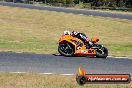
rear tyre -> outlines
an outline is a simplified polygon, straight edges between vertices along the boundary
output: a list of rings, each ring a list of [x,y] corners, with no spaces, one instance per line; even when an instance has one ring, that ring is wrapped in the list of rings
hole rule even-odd
[[[58,51],[61,55],[69,57],[74,55],[74,50],[72,44],[68,43],[66,44],[59,44],[58,49]]]
[[[99,58],[106,58],[108,55],[108,49],[106,47],[102,47],[102,48],[96,50],[96,57]]]

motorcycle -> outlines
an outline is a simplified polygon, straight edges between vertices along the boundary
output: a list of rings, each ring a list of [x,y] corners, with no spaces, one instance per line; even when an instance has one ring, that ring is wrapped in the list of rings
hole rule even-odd
[[[64,34],[60,37],[59,42],[58,51],[61,55],[69,57],[72,56],[90,56],[100,58],[106,58],[108,55],[108,49],[102,45],[101,44],[97,44],[97,43],[99,40],[100,39],[95,37],[91,38],[91,42],[93,43],[91,47],[90,45],[90,48],[87,48],[85,43],[80,39],[72,36],[70,35],[66,35]]]

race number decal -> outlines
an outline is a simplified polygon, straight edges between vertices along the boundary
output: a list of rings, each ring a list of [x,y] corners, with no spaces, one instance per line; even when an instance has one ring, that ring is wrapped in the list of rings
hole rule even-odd
[[[89,51],[88,49],[88,53],[94,53],[96,51],[94,49],[90,49]]]

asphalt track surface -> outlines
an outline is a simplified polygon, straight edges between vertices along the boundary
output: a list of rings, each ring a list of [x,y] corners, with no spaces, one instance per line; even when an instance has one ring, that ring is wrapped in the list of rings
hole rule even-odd
[[[17,7],[26,8],[34,9],[45,10],[51,11],[62,12],[67,13],[80,14],[89,15],[96,16],[109,17],[114,18],[125,19],[132,20],[132,14],[124,14],[116,13],[106,12],[102,12],[90,10],[86,10],[74,9],[66,8],[58,7],[60,8],[56,7],[42,6],[35,6],[28,4],[13,3],[9,2],[0,2],[0,5],[9,6]]]
[[[47,73],[64,74],[76,74],[77,69],[80,65],[81,66],[87,71],[87,73],[93,74],[97,73],[106,74],[115,74],[119,73],[124,74],[131,74],[132,76],[132,59],[124,58],[110,58],[110,57],[106,59],[98,58],[79,57],[69,57],[57,56],[45,54],[40,54],[22,53],[18,53],[4,52],[0,52],[0,72],[21,72],[38,73]]]

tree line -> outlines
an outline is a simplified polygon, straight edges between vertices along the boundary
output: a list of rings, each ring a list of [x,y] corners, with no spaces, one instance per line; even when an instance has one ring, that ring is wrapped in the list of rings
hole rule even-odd
[[[90,3],[88,5],[94,6],[97,7],[103,6],[106,7],[121,7],[132,8],[132,0],[39,0],[37,1],[42,1],[44,3],[57,3],[68,4],[72,4],[77,5],[75,4],[84,3],[82,4]]]
[[[17,2],[21,1],[29,3],[30,2],[41,2],[47,4],[51,5],[49,4],[54,5],[59,4],[60,5],[61,3],[62,6],[66,5],[64,6],[69,5],[74,6],[78,5],[82,5],[84,7],[88,7],[86,6],[93,7],[115,7],[115,8],[119,7],[132,8],[132,0],[5,0],[8,1],[17,1],[15,2],[19,1]]]

